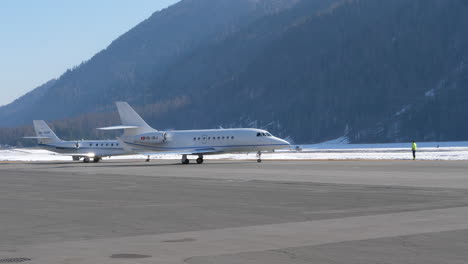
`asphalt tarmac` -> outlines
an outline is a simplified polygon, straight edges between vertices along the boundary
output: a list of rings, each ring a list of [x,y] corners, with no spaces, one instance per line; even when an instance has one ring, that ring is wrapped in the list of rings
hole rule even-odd
[[[31,163],[0,163],[0,263],[116,263],[334,263],[373,263],[468,263],[468,162],[426,161],[267,161],[260,163],[249,161],[207,161],[203,164],[180,165],[178,161],[156,160],[147,163],[143,161],[120,161],[111,159],[98,163],[53,162]]]

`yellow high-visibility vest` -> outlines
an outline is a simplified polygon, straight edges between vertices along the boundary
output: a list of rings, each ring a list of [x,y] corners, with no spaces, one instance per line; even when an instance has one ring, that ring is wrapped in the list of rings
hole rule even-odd
[[[412,150],[417,150],[417,145],[414,141],[412,144]]]

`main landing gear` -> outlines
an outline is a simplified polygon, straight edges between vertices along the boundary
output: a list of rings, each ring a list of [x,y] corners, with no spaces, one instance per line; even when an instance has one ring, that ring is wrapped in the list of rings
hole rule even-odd
[[[203,155],[199,155],[199,156],[196,161],[198,165],[199,164],[202,164],[204,160],[203,159]]]
[[[257,161],[258,163],[262,162],[261,157],[262,154],[261,151],[258,151],[256,157],[257,155]]]
[[[182,155],[182,161],[181,159],[182,164],[189,164],[190,162],[190,161],[187,157],[187,155]]]
[[[184,164],[189,164],[190,162],[190,161],[187,157],[187,155],[182,155],[182,158],[181,163]],[[199,155],[197,159],[196,158],[196,163],[198,164],[202,164],[204,162],[203,155]]]
[[[146,162],[150,162],[150,155],[148,155],[146,161]]]
[[[94,157],[93,160],[94,163],[97,163],[101,161],[103,159],[100,157]],[[83,160],[84,163],[89,163],[91,161],[89,157],[84,157]]]

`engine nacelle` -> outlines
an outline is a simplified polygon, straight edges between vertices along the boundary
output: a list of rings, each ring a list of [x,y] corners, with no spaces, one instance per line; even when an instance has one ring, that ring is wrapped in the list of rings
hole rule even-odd
[[[161,144],[166,142],[167,140],[167,133],[163,132],[153,132],[149,133],[142,134],[135,136],[134,142],[136,143],[145,144]]]

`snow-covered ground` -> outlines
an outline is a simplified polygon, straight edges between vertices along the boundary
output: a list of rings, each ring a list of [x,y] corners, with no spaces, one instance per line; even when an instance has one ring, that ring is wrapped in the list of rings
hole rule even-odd
[[[291,149],[285,149],[277,151],[274,153],[263,153],[262,158],[266,160],[353,160],[365,159],[372,160],[408,160],[412,159],[411,149],[410,151],[411,143],[369,144],[348,144],[347,139],[341,138],[336,140],[310,145],[300,145],[300,151],[296,151],[296,145],[291,146]],[[418,160],[468,160],[468,142],[422,142],[417,144],[419,148],[417,154]],[[0,161],[70,161],[71,157],[58,154],[45,150],[30,148],[32,149],[12,149],[0,150]],[[248,154],[229,154],[205,156],[206,159],[256,160],[256,153],[250,153]],[[151,159],[180,159],[180,155],[164,155],[152,155]],[[109,159],[145,159],[146,157],[142,155],[133,155],[129,156],[117,156]]]

